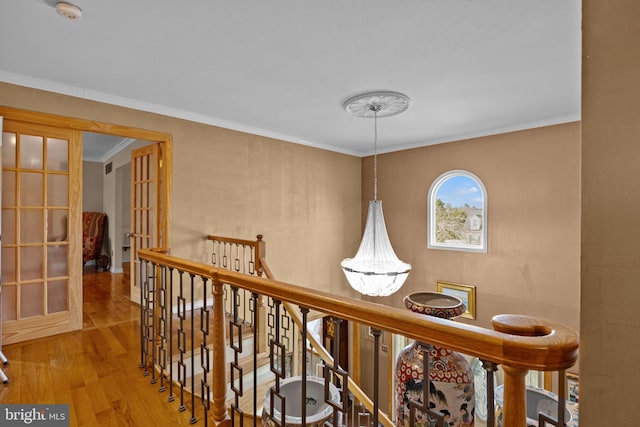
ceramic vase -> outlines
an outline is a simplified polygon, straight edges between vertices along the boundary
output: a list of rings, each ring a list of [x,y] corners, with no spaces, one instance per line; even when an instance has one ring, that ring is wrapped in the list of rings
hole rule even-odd
[[[302,403],[300,398],[302,394],[302,376],[288,377],[280,382],[280,394],[286,398],[286,407],[285,422],[282,424],[282,416],[280,412],[280,400],[275,404],[273,417],[270,411],[271,392],[267,390],[263,406],[262,419],[262,427],[273,427],[280,425],[287,427],[298,427],[302,426],[315,427],[322,427],[333,417],[333,407],[325,401],[325,379],[313,376],[307,376],[305,405],[306,411],[306,423],[302,424]],[[333,404],[340,405],[340,392],[333,384],[329,384],[329,398]]]
[[[558,395],[550,391],[540,388],[527,385],[525,389],[526,419],[526,423],[527,427],[539,427],[538,419],[540,413],[557,419],[558,411]],[[565,408],[565,427],[579,427],[579,408],[577,403],[567,401]],[[504,384],[495,388],[495,400],[496,408],[495,417],[498,427],[503,427],[503,412],[502,408],[504,403]],[[545,425],[552,425],[548,423]]]
[[[429,352],[428,366],[429,372],[428,400],[430,410],[443,414],[445,426],[474,426],[475,400],[473,374],[470,363],[459,353],[440,347],[414,342],[401,351],[396,362],[396,406],[397,412],[396,427],[410,426],[410,412],[408,404],[410,400],[421,402],[425,401],[422,391],[424,378],[423,363],[424,352]],[[459,298],[436,292],[421,292],[408,295],[404,300],[406,307],[414,312],[447,319],[451,319],[465,312],[466,308]],[[421,411],[416,411],[415,426],[428,427],[436,426],[437,419],[429,417]]]

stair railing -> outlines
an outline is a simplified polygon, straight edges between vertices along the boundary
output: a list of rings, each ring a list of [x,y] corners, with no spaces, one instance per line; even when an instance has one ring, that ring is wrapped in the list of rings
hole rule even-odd
[[[275,280],[275,275],[269,267],[266,258],[266,245],[263,239],[263,235],[257,235],[255,241],[212,235],[208,235],[207,239],[212,242],[211,264],[224,269]],[[235,305],[238,309],[239,317],[234,320],[249,323],[254,329],[254,333],[258,335],[258,352],[266,351],[268,338],[273,338],[273,333],[265,331],[270,324],[267,320],[262,295],[254,303],[249,292],[240,290],[230,299],[229,286],[225,286],[225,313],[230,316]],[[361,404],[371,413],[374,409],[374,402],[350,376],[348,382],[348,389]],[[312,334],[307,332],[306,338],[311,347],[325,363],[331,365],[335,362],[329,351]],[[306,323],[292,304],[282,300],[284,311],[283,315],[288,317],[294,324],[298,331],[302,331]],[[287,350],[300,351],[301,345],[296,349],[290,349],[294,340],[295,331],[292,327],[291,330],[285,331],[287,340]],[[387,427],[392,427],[393,423],[384,412],[379,411],[380,422]],[[255,323],[252,309],[247,316],[247,308],[254,305],[260,309],[255,311],[255,317],[262,320]],[[272,318],[273,304],[267,303]],[[256,329],[254,325],[262,325]]]
[[[560,324],[527,316],[501,315],[493,319],[494,331],[470,325],[421,315],[409,311],[365,301],[342,297],[266,278],[247,275],[146,250],[139,250],[138,255],[145,268],[140,268],[144,292],[151,292],[152,297],[143,297],[150,310],[144,315],[154,319],[155,310],[162,308],[156,301],[177,291],[178,318],[180,325],[190,316],[192,328],[191,336],[186,338],[184,328],[178,328],[176,346],[182,355],[195,347],[194,323],[195,305],[187,303],[183,288],[186,282],[188,296],[192,302],[197,298],[207,299],[207,295],[213,294],[213,307],[200,307],[200,365],[205,374],[200,381],[200,395],[206,426],[209,420],[208,411],[212,411],[212,421],[217,425],[228,424],[226,387],[228,366],[231,379],[241,374],[241,368],[225,362],[225,339],[224,284],[231,285],[234,293],[243,288],[255,298],[259,295],[267,296],[275,301],[288,304],[290,313],[302,312],[302,331],[306,330],[305,313],[313,310],[341,319],[368,325],[375,331],[386,331],[413,339],[419,342],[444,347],[476,357],[483,361],[489,373],[501,364],[504,372],[503,426],[526,426],[524,377],[528,370],[559,371],[560,381],[564,376],[564,370],[574,365],[577,359],[578,340],[577,334]],[[154,322],[143,322],[140,333],[149,335],[141,339],[141,364],[158,370],[157,357],[175,350],[166,342],[167,331],[174,331],[169,315],[169,326],[165,321],[159,321],[157,327],[165,332],[160,339]],[[271,372],[278,372],[283,369],[283,363],[275,367],[281,344],[276,339],[270,341]],[[343,385],[347,382],[340,368],[325,362],[325,378],[340,378]],[[283,375],[276,375],[276,383],[271,389],[271,415],[274,410],[274,402],[279,395]],[[180,410],[185,410],[188,402],[183,401],[186,366],[179,364],[181,399]],[[557,425],[564,425],[564,397],[560,386],[560,402],[556,421]],[[232,403],[233,415],[230,421],[232,425],[237,421],[242,425],[243,418],[241,409]],[[334,425],[340,412],[345,412],[346,400],[342,391],[341,404],[334,407]],[[232,381],[236,401],[243,392],[242,382]],[[428,409],[428,390],[424,389],[427,402],[416,401],[413,406]],[[374,425],[391,422],[378,417],[378,411],[373,410]],[[228,345],[233,348],[242,339],[235,339],[232,331]],[[192,412],[192,422],[196,421],[194,397],[189,404]],[[488,425],[494,425],[493,411],[489,410]],[[493,386],[488,384],[493,375],[487,375],[487,389],[491,391]],[[144,351],[145,343],[154,347],[151,351]],[[285,413],[285,402],[281,399],[281,414]],[[169,375],[165,370],[160,370],[161,379]],[[373,406],[378,407],[377,396],[374,392]],[[302,339],[306,349],[307,338],[303,333]],[[376,360],[379,349],[377,344],[374,349]],[[171,386],[168,400],[172,400],[173,392]],[[285,424],[282,418],[274,424]],[[191,358],[191,373],[195,372]],[[425,357],[425,373],[428,364]],[[438,426],[444,422],[440,417]],[[306,379],[303,375],[303,390]],[[304,404],[304,392],[301,398]]]
[[[361,404],[372,414],[376,408],[375,404],[367,394],[361,389],[360,385],[349,376],[348,382],[348,389]],[[327,365],[334,365],[334,359],[328,350],[311,334],[307,332],[306,338],[313,349],[317,352],[320,357]],[[303,330],[303,319],[297,312],[291,303],[284,302],[284,306],[290,314],[299,329]],[[394,424],[386,413],[378,409],[379,422],[387,427],[392,427]],[[260,261],[266,277],[275,281],[274,275],[267,262],[264,258]]]

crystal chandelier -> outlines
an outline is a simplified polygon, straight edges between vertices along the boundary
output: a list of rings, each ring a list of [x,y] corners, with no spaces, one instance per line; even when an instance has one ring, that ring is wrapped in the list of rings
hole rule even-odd
[[[394,92],[376,92],[359,95],[346,101],[344,105],[345,110],[359,117],[374,118],[374,199],[369,202],[368,213],[364,232],[360,246],[354,258],[347,258],[342,261],[341,265],[348,281],[355,290],[363,294],[371,296],[388,296],[397,291],[404,283],[411,269],[411,265],[400,260],[396,255],[391,245],[387,232],[384,220],[381,201],[377,199],[377,118],[399,114],[408,108],[410,100],[406,95]]]

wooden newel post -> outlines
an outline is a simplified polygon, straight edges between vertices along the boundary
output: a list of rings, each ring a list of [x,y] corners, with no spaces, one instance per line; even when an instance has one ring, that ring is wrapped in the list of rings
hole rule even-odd
[[[502,425],[506,427],[526,427],[526,408],[525,385],[525,377],[528,371],[519,368],[515,368],[503,365],[504,377],[503,421]]]
[[[511,366],[503,365],[504,375],[505,373],[504,383],[503,426],[508,427],[526,427],[526,395],[525,376],[529,370]],[[544,320],[528,316],[508,314],[494,316],[492,319],[492,327],[497,331],[512,335],[532,337],[548,335],[551,331]]]
[[[213,406],[212,411],[215,424],[220,425],[227,421],[226,396],[225,332],[224,327],[225,318],[224,313],[224,284],[219,279],[216,274],[212,280],[213,288],[213,323],[212,327],[213,349],[213,365],[211,383],[213,386]]]

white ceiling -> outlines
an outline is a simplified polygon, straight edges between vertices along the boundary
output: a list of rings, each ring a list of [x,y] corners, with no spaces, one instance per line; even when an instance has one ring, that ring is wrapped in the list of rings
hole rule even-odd
[[[370,154],[373,149],[373,122],[346,114],[342,106],[345,100],[364,91],[385,90],[404,92],[413,102],[404,114],[380,120],[378,150],[384,152],[580,119],[581,0],[323,0],[319,1],[209,0],[72,0],[84,11],[81,20],[69,21],[55,14],[55,0],[2,0],[0,4],[0,81],[18,84],[221,126],[356,155]]]
[[[134,139],[116,136],[95,133],[87,132],[83,132],[82,138],[83,140],[83,160],[103,163],[123,149],[125,148],[135,141]]]

